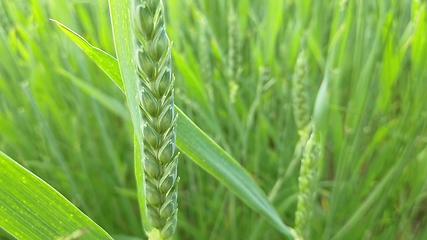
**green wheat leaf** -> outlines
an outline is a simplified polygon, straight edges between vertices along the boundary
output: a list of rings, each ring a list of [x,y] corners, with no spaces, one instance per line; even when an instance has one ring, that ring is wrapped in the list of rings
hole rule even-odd
[[[89,58],[93,61],[99,66],[101,65],[104,66],[102,69],[114,82],[123,92],[124,88],[120,75],[120,71],[117,71],[118,67],[118,63],[116,59],[104,51],[100,49],[93,46],[82,37],[64,25],[55,20],[51,19],[65,34],[85,52]]]
[[[9,157],[0,150],[0,227],[2,228],[18,239],[24,240],[51,239],[67,239],[68,236],[73,236],[79,233],[87,239],[112,239],[106,232],[52,187]]]

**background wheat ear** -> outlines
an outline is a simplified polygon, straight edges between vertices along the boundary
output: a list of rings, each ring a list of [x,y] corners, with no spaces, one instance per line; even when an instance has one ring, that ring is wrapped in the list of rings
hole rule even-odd
[[[304,141],[306,141],[308,137],[308,133],[310,132],[310,116],[309,107],[308,86],[306,77],[308,69],[307,58],[305,50],[305,40],[306,39],[302,38],[301,43],[301,49],[298,55],[294,70],[294,73],[292,81],[292,104],[295,123],[297,127],[300,138]]]
[[[316,191],[317,185],[318,168],[319,150],[319,146],[316,140],[315,132],[313,131],[310,135],[308,140],[304,148],[302,161],[301,162],[300,174],[298,180],[298,186],[299,190],[298,197],[297,210],[295,216],[295,230],[297,235],[303,239],[311,239],[311,234],[310,225],[314,219],[312,217],[315,204]]]
[[[292,102],[294,119],[298,132],[300,138],[296,147],[294,160],[299,160],[302,154],[300,172],[298,179],[298,185],[299,191],[298,196],[297,209],[295,215],[295,231],[298,239],[311,239],[311,233],[310,224],[312,220],[312,212],[315,205],[316,188],[316,184],[318,172],[319,147],[315,136],[316,132],[314,131],[313,124],[310,120],[308,89],[307,79],[308,61],[305,50],[306,46],[306,40],[304,35],[301,39],[301,49],[299,52],[294,69],[294,73],[292,81]]]
[[[145,186],[147,217],[152,230],[147,229],[150,239],[168,239],[174,234],[177,223],[177,188],[178,180],[177,173],[178,155],[175,144],[176,134],[176,115],[174,111],[174,92],[173,87],[174,79],[171,67],[171,44],[165,31],[163,4],[161,0],[148,0],[146,1],[136,1],[134,14],[136,43],[137,47],[136,58],[139,87],[140,107],[143,125],[143,158],[145,177]]]

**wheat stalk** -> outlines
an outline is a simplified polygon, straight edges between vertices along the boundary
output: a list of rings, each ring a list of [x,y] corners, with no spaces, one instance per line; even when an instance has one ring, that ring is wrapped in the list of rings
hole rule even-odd
[[[234,104],[236,100],[236,96],[240,87],[238,81],[240,77],[241,55],[240,50],[241,48],[238,19],[234,9],[231,6],[228,16],[227,24],[228,28],[228,41],[227,64],[227,74],[229,78],[229,95],[230,103]]]
[[[227,21],[228,31],[228,41],[227,64],[227,74],[230,79],[235,81],[239,79],[240,75],[242,59],[241,50],[240,31],[238,19],[234,9],[231,7],[229,12]]]
[[[176,128],[176,116],[174,112],[174,92],[173,88],[174,78],[171,68],[171,45],[165,29],[163,4],[161,0],[142,0],[135,3],[135,33],[138,49],[136,59],[140,90],[140,108],[143,121],[143,142],[146,204],[148,222],[154,230],[149,233],[150,239],[168,239],[174,234],[177,223],[177,187],[178,179],[177,174],[178,154],[175,148]]]

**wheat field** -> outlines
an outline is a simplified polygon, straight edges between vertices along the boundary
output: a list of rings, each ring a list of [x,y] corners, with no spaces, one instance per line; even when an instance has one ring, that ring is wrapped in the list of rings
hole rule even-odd
[[[171,66],[174,76],[174,102],[196,125],[240,164],[266,196],[283,223],[304,239],[338,240],[343,239],[427,239],[427,11],[427,2],[420,0],[300,0],[232,0],[163,0],[165,25],[171,48]],[[129,101],[123,93],[109,78],[50,18],[66,25],[96,47],[116,58],[116,52],[108,0],[13,0],[0,0],[0,150],[52,186],[115,239],[147,239],[142,223],[138,189],[140,184],[135,176],[133,115],[129,111]],[[225,183],[222,175],[214,175],[180,148],[178,171],[177,223],[173,239],[228,239],[233,240],[284,239],[288,238],[249,203]],[[16,239],[2,225],[7,217],[0,213],[0,239]],[[179,136],[181,118],[178,111],[177,129]],[[0,180],[0,195],[6,185]],[[82,233],[81,239],[92,239]]]

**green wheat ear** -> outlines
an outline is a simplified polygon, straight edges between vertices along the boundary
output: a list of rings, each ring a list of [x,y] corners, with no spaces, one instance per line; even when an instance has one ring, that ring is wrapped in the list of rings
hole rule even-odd
[[[319,146],[315,138],[315,132],[313,131],[309,136],[309,138],[305,146],[301,163],[300,173],[298,181],[299,183],[299,192],[298,197],[297,210],[295,216],[295,230],[298,236],[299,236],[303,239],[310,239],[310,224],[313,220],[312,216],[315,203],[318,171],[318,162],[320,154],[319,151]]]
[[[148,233],[151,239],[170,239],[175,231],[177,223],[177,190],[178,180],[177,173],[178,155],[175,144],[176,134],[176,115],[174,111],[174,92],[173,88],[174,78],[171,67],[171,45],[165,29],[163,4],[161,0],[136,1],[134,17],[135,23],[135,33],[137,45],[136,60],[140,91],[140,108],[143,121],[142,129],[144,138],[143,142],[145,182],[146,206],[148,221],[153,230]]]
[[[309,102],[308,91],[307,93],[308,88],[306,80],[307,73],[308,69],[307,62],[308,62],[305,51],[304,46],[304,40],[302,40],[302,47],[300,52],[299,52],[295,66],[294,75],[292,81],[292,94],[294,119],[300,136],[305,142],[308,137],[306,133],[310,131],[309,121],[310,122]]]

